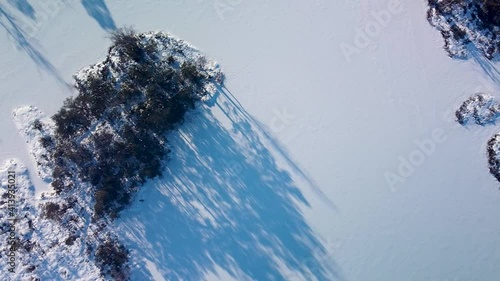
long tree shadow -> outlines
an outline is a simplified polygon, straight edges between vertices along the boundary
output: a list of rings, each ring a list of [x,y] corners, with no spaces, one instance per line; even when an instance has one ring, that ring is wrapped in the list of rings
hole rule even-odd
[[[493,59],[495,60],[491,61],[484,57],[484,54],[477,49],[473,44],[469,44],[472,46],[469,46],[469,50],[473,59],[488,76],[492,81],[498,85],[500,85],[500,72],[497,68],[493,62],[498,61],[498,59]]]
[[[72,87],[67,83],[66,83],[57,70],[50,62],[30,41],[27,37],[24,31],[18,26],[14,17],[12,16],[0,5],[0,25],[5,29],[15,42],[17,46],[27,54],[36,65],[44,70],[49,74],[55,78],[59,83],[67,87]]]
[[[273,150],[277,151],[277,154],[285,161],[292,171],[298,175],[307,185],[316,196],[327,206],[332,210],[336,210],[336,207],[330,199],[323,193],[314,180],[307,175],[292,159],[283,147],[272,135],[265,125],[264,125],[250,115],[236,99],[228,89],[224,87],[217,92],[217,94],[221,94],[225,97],[218,106],[228,119],[232,119],[230,115],[240,116],[244,117],[244,123],[255,128],[260,134],[260,135]]]
[[[32,5],[26,0],[8,0],[9,4],[13,6],[19,11],[26,16],[32,19],[33,21],[35,18],[35,11]]]
[[[248,119],[226,93],[220,96],[213,109],[203,108],[190,115],[178,131],[169,136],[172,149],[171,158],[163,178],[148,182],[140,191],[134,204],[117,222],[119,233],[124,234],[124,242],[131,250],[133,280],[201,280],[209,273],[214,274],[217,269],[222,269],[237,280],[331,280],[340,278],[336,266],[324,245],[315,235],[301,214],[301,207],[308,207],[308,202],[293,180],[294,168],[279,160],[266,142],[261,139],[262,134],[252,120]],[[217,118],[213,114],[218,111],[222,117]]]
[[[81,2],[87,12],[89,16],[93,17],[98,23],[100,27],[108,31],[117,29],[111,14],[104,0],[82,0]]]

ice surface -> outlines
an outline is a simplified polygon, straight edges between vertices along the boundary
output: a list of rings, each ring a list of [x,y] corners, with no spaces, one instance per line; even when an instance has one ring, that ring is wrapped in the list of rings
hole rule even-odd
[[[214,280],[258,278],[260,274],[282,272],[292,280],[304,280],[304,275],[293,275],[301,270],[333,267],[336,274],[346,280],[442,280],[496,280],[500,274],[499,183],[488,173],[486,143],[500,129],[493,126],[464,128],[455,123],[454,112],[467,97],[476,92],[487,92],[498,98],[498,64],[478,61],[453,61],[442,49],[442,37],[426,20],[426,1],[402,1],[402,12],[396,13],[361,45],[355,43],[360,31],[377,22],[373,13],[387,10],[392,0],[306,1],[146,1],[116,0],[104,1],[115,26],[132,25],[140,31],[157,30],[170,32],[194,45],[219,62],[227,75],[226,86],[245,110],[271,134],[273,140],[262,144],[273,156],[285,151],[292,163],[317,184],[318,192],[278,155],[272,170],[288,171],[298,194],[302,194],[308,205],[274,196],[284,185],[278,184],[269,196],[248,192],[246,200],[256,200],[250,205],[224,206],[225,200],[210,200],[220,205],[202,206],[203,199],[174,204],[171,200],[181,199],[190,184],[198,184],[197,189],[213,192],[233,186],[275,182],[276,178],[249,180],[249,175],[231,176],[228,181],[217,181],[217,168],[224,168],[222,164],[200,168],[203,175],[173,162],[188,159],[194,169],[203,163],[219,163],[225,147],[216,145],[210,138],[192,142],[206,147],[197,160],[188,141],[178,140],[188,154],[173,161],[172,171],[183,169],[183,175],[198,175],[201,179],[190,179],[186,184],[166,179],[150,183],[140,194],[145,201],[135,203],[119,224],[130,246],[138,253],[143,253],[155,266],[138,259],[133,274],[150,278],[159,272],[165,279],[192,276]],[[81,1],[51,1],[52,9],[42,2],[29,1],[34,10],[17,8],[8,1],[0,1],[0,94],[0,162],[14,156],[26,163],[33,163],[11,117],[12,110],[22,105],[34,105],[50,116],[61,106],[64,99],[72,94],[71,77],[79,69],[102,59],[108,45],[105,29]],[[284,238],[285,222],[296,220],[284,211],[279,225],[273,225],[273,210],[278,210],[282,203],[304,216],[295,228],[304,230],[313,241],[320,241],[327,253],[316,251],[314,245],[287,248],[282,245],[304,245]],[[196,136],[209,134],[204,124],[232,143],[239,128],[231,131],[235,124],[215,105],[199,117],[202,121],[181,131],[198,130]],[[403,160],[410,161],[422,149],[416,144],[432,138],[435,129],[443,131],[445,142],[435,144],[435,149],[415,165],[412,173],[398,171]],[[259,203],[269,217],[258,218],[259,208],[249,215],[250,221],[244,221],[241,210],[249,211]],[[400,176],[402,181],[391,187],[384,176],[388,172]],[[340,47],[344,43],[356,47],[356,52],[346,57]],[[228,236],[201,238],[208,229],[210,234],[222,233]],[[165,190],[184,193],[159,197]],[[280,260],[280,256],[294,256],[296,261]],[[36,175],[34,164],[29,164],[30,174]],[[178,191],[166,188],[176,185]]]

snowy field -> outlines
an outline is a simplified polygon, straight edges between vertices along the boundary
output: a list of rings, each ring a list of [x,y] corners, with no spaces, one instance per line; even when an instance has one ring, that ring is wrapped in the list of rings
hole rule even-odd
[[[426,1],[393,0],[283,1],[209,0],[204,1],[62,0],[45,1],[0,0],[0,163],[14,156],[27,164],[37,195],[49,187],[36,175],[35,165],[12,119],[12,110],[22,105],[34,105],[50,116],[55,113],[65,99],[76,92],[70,88],[73,73],[104,58],[108,47],[107,30],[124,25],[134,26],[138,31],[159,30],[169,32],[197,47],[219,63],[227,76],[226,87],[216,99],[191,115],[178,133],[174,133],[172,159],[164,178],[147,183],[137,196],[137,200],[116,223],[126,246],[132,250],[132,276],[137,280],[312,280],[386,281],[487,281],[500,279],[500,189],[500,184],[487,171],[486,142],[500,127],[495,125],[462,127],[454,122],[454,112],[467,97],[481,90],[500,98],[500,66],[481,59],[459,61],[450,59],[442,49],[442,36],[426,21]]]

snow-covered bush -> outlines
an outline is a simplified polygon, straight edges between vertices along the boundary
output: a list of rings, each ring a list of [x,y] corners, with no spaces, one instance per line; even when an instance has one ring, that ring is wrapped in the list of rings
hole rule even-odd
[[[185,113],[194,107],[197,102],[208,94],[207,88],[220,77],[220,71],[213,62],[208,61],[188,45],[163,33],[156,32],[136,34],[130,27],[113,32],[111,36],[113,43],[105,60],[79,72],[75,77],[79,94],[75,97],[67,99],[59,112],[52,117],[55,123],[54,147],[52,155],[55,163],[53,186],[58,193],[71,190],[74,177],[94,185],[95,215],[99,217],[105,215],[116,216],[130,201],[132,192],[146,180],[160,175],[168,152],[166,133],[182,121]]]
[[[194,108],[198,102],[213,94],[224,77],[217,64],[207,59],[197,50],[183,41],[161,32],[136,33],[130,29],[116,31],[111,36],[113,43],[103,61],[80,71],[75,75],[75,84],[78,94],[66,100],[60,110],[50,119],[44,117],[40,110],[31,106],[23,106],[13,111],[14,121],[27,143],[37,166],[39,175],[45,182],[50,182],[54,192],[45,193],[38,204],[29,206],[37,216],[24,219],[26,231],[37,237],[38,244],[34,245],[28,240],[18,240],[25,261],[16,281],[39,276],[48,280],[52,278],[41,262],[45,257],[30,250],[35,246],[37,251],[47,253],[53,264],[61,264],[58,278],[66,280],[129,280],[128,251],[120,242],[110,223],[130,202],[135,191],[148,179],[161,175],[169,152],[167,134],[181,123],[187,111]]]
[[[97,266],[103,270],[107,276],[109,276],[115,280],[127,280],[129,268],[128,268],[127,264],[129,252],[117,239],[113,238],[108,238],[105,242],[101,244],[97,247],[95,255],[95,259]]]
[[[458,123],[462,125],[466,125],[472,122],[478,125],[485,125],[489,123],[494,123],[500,115],[500,106],[496,100],[491,95],[482,93],[478,93],[464,101],[460,107],[455,113],[456,118]]]
[[[499,181],[500,181],[500,133],[496,133],[488,142],[487,147],[487,152],[489,168],[490,173]]]
[[[445,42],[444,48],[452,58],[457,58],[464,59],[468,58],[472,55],[471,50],[478,49],[487,59],[492,59],[500,53],[500,2],[496,0],[428,0],[429,8],[427,14],[428,21],[441,32]],[[467,46],[470,44],[474,46],[472,49]]]

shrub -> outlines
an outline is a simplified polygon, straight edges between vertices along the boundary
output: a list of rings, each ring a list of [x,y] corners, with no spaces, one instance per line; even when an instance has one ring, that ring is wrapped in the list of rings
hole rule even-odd
[[[89,127],[91,123],[89,117],[85,112],[80,110],[64,107],[52,117],[56,124],[55,134],[64,138],[68,138],[75,135],[76,133],[85,131]]]
[[[99,245],[96,250],[95,256],[95,260],[96,264],[99,268],[103,276],[111,276],[115,280],[126,280],[128,273],[128,269],[127,265],[129,252],[118,240],[111,238]]]
[[[52,202],[46,202],[42,207],[42,216],[49,219],[54,220],[60,220],[60,216],[62,215],[62,210],[59,204]]]
[[[445,43],[444,48],[450,57],[455,58],[464,59],[469,58],[474,50],[468,48],[470,42],[490,61],[500,53],[500,38],[498,37],[500,26],[500,1],[496,0],[428,0],[429,6],[427,13],[428,21],[441,32]]]
[[[481,10],[479,12],[479,16],[483,22],[487,25],[500,26],[500,1],[496,0],[482,0]]]
[[[39,140],[42,146],[43,147],[47,149],[47,148],[52,147],[54,143],[53,144],[53,140],[52,137],[48,136],[43,136],[45,137],[40,138],[40,140]]]
[[[30,265],[26,267],[26,272],[29,273],[33,272],[36,268],[36,266],[34,265]]]
[[[75,235],[71,235],[65,240],[65,244],[70,246],[74,244],[74,240],[75,242],[78,237]]]
[[[140,45],[139,39],[136,32],[133,28],[129,27],[124,27],[115,30],[110,33],[110,38],[112,42],[114,47],[122,51],[125,55],[129,57],[135,61],[141,61],[143,57],[144,52]]]
[[[203,77],[203,76],[198,70],[196,66],[192,63],[186,62],[188,63],[183,63],[181,66],[181,72],[183,76],[184,77],[192,81],[197,84],[200,82]]]
[[[35,119],[33,123],[33,128],[40,131],[43,129],[43,126],[40,120],[39,119]]]
[[[131,200],[132,190],[147,180],[161,175],[163,161],[168,155],[166,134],[183,121],[186,112],[194,107],[196,102],[205,94],[203,84],[208,77],[201,69],[200,63],[185,62],[179,67],[172,56],[167,57],[166,61],[158,58],[159,41],[147,40],[130,28],[122,28],[111,33],[110,37],[113,43],[107,58],[104,62],[77,76],[75,84],[78,94],[75,98],[67,99],[60,111],[53,116],[56,128],[53,138],[40,140],[44,146],[52,146],[51,155],[55,162],[52,185],[58,194],[72,188],[68,183],[73,182],[76,178],[93,185],[95,219],[109,214],[115,217]],[[117,52],[120,60],[111,59]]]

